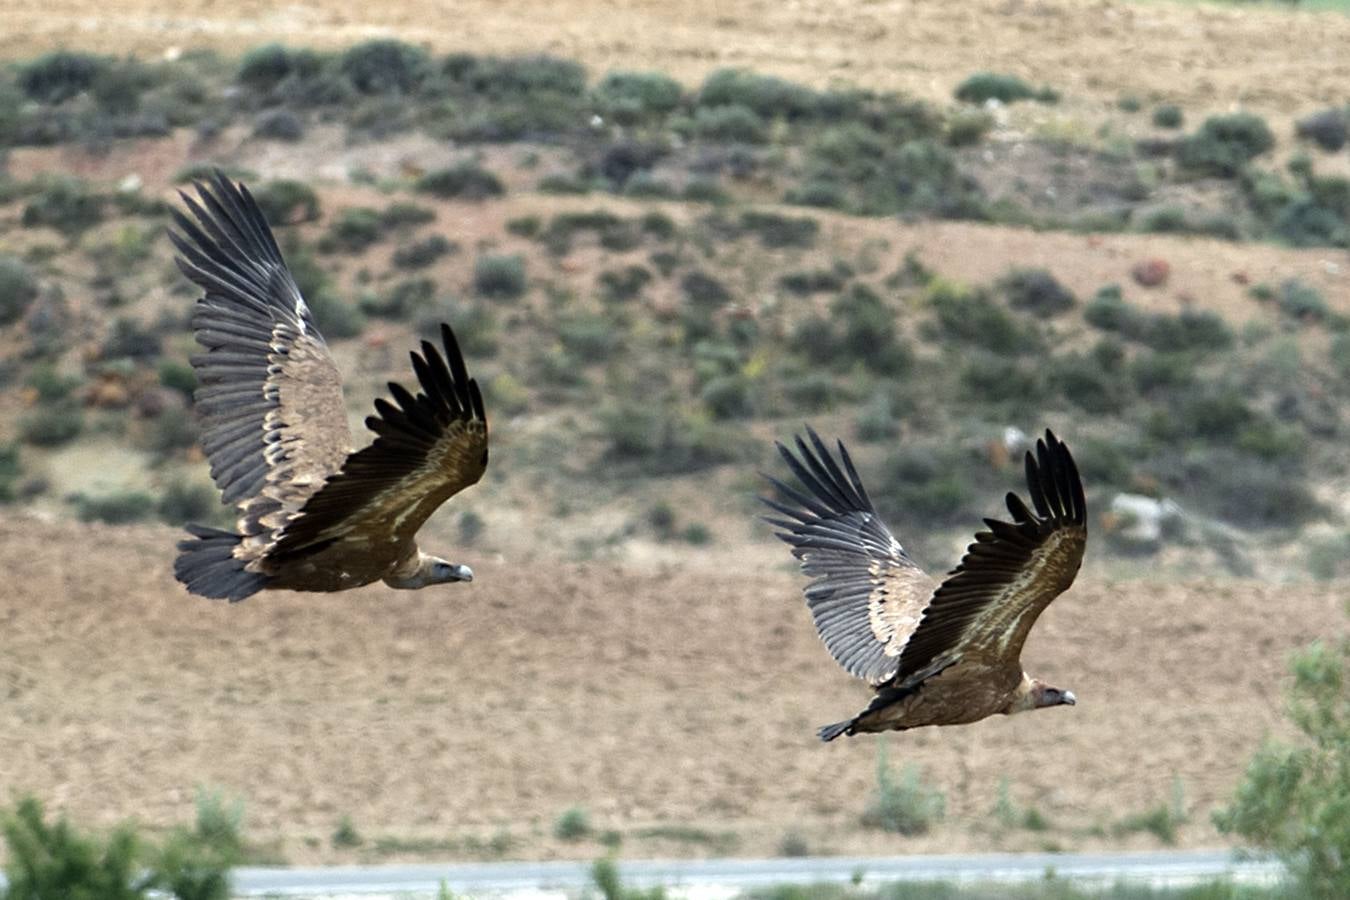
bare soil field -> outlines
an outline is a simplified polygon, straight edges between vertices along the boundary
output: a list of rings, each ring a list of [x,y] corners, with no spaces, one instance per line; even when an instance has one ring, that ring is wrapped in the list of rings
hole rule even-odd
[[[800,835],[812,852],[908,852],[1156,844],[1149,835],[1114,836],[1120,818],[1170,801],[1177,781],[1190,818],[1179,834],[1182,845],[1218,844],[1207,812],[1228,797],[1246,760],[1265,735],[1282,733],[1286,654],[1309,640],[1344,630],[1343,586],[1282,586],[1216,581],[1176,584],[1101,581],[1090,572],[1043,617],[1024,654],[1031,671],[1078,692],[1077,708],[885,737],[892,767],[915,764],[947,798],[948,820],[927,837],[906,839],[862,829],[858,819],[874,789],[878,738],[819,744],[813,728],[859,709],[869,693],[835,667],[817,642],[798,594],[799,579],[784,567],[626,566],[471,558],[479,578],[472,585],[410,593],[373,587],[341,596],[269,595],[230,607],[189,598],[171,578],[172,529],[57,523],[12,516],[0,521],[0,643],[0,791],[32,791],[82,821],[106,825],[130,815],[152,827],[190,820],[195,787],[205,785],[246,801],[248,833],[286,861],[383,858],[420,850],[440,856],[590,856],[602,851],[593,840],[563,843],[551,834],[556,817],[572,805],[586,809],[596,829],[617,829],[629,854],[775,853],[786,833]],[[1049,831],[999,830],[990,816],[1003,778],[1016,805],[1038,809],[1052,825]],[[344,815],[367,841],[364,849],[334,850],[329,837]]]
[[[1056,0],[964,0],[956,3],[756,0],[735,4],[701,0],[673,3],[645,0],[496,3],[491,0],[399,0],[354,8],[335,0],[301,0],[280,6],[255,0],[228,3],[194,0],[169,5],[155,0],[6,0],[0,56],[27,56],[46,48],[67,47],[146,55],[207,45],[233,54],[268,41],[332,48],[377,36],[394,36],[442,51],[550,53],[578,59],[596,71],[618,68],[658,69],[693,84],[715,68],[741,65],[814,85],[840,81],[946,100],[959,80],[979,69],[1011,72],[1077,96],[1096,96],[1110,103],[1127,92],[1204,109],[1240,104],[1268,115],[1338,99],[1350,74],[1350,61],[1342,51],[1350,37],[1350,18],[1336,13],[1171,4]]]

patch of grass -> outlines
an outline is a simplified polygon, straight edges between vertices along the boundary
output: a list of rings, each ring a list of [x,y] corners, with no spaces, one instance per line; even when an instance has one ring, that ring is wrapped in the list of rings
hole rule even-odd
[[[606,74],[592,91],[601,114],[619,124],[630,125],[667,116],[679,106],[682,96],[682,89],[679,83],[664,73],[656,72],[613,71]]]
[[[738,845],[739,839],[735,832],[727,831],[716,831],[696,826],[672,824],[663,824],[639,829],[635,836],[648,839],[659,839],[705,846],[713,849],[716,855],[726,855]]]
[[[18,86],[29,99],[48,105],[58,105],[92,89],[101,77],[106,74],[110,60],[87,53],[63,50],[45,54],[19,66],[16,79]]]
[[[1154,108],[1151,117],[1152,124],[1160,128],[1174,129],[1182,127],[1184,121],[1184,113],[1178,105],[1164,103]]]
[[[936,280],[929,284],[925,298],[936,314],[934,322],[938,333],[945,339],[982,348],[1000,355],[1013,356],[1035,352],[1041,345],[1040,337],[1032,327],[1024,325],[1007,312],[986,291],[962,287],[950,282]]]
[[[945,800],[941,792],[924,784],[917,766],[908,765],[898,778],[890,770],[884,743],[879,743],[877,771],[877,788],[862,818],[862,825],[904,835],[923,835],[944,818]]]
[[[553,830],[554,836],[562,840],[571,841],[577,841],[589,835],[591,830],[589,815],[583,807],[574,806],[564,811],[555,822]]]
[[[431,73],[431,62],[426,52],[414,46],[392,39],[375,39],[354,45],[343,52],[338,61],[338,69],[358,92],[369,95],[385,94],[406,95],[413,93]]]
[[[594,861],[590,877],[602,900],[666,900],[665,889],[659,886],[644,890],[633,888],[623,884],[617,863],[611,858],[607,857]]]

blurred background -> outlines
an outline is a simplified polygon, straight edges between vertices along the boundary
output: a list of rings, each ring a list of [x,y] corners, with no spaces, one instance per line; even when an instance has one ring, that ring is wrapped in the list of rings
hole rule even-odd
[[[324,0],[285,5],[6,0],[0,46],[0,411],[0,730],[0,790],[102,830],[131,817],[160,837],[202,812],[242,811],[247,860],[276,862],[823,854],[1226,846],[1256,835],[1230,803],[1263,739],[1300,740],[1286,713],[1290,653],[1316,639],[1344,640],[1350,377],[1350,57],[1346,3],[1023,2],[465,3],[401,0],[358,11]],[[197,292],[175,269],[165,229],[179,192],[218,166],[257,195],[344,374],[354,430],[389,380],[412,383],[407,351],[450,321],[486,394],[493,454],[486,477],[429,521],[420,543],[475,568],[474,584],[407,594],[377,586],[338,596],[264,595],[232,608],[190,598],[171,578],[174,545],[186,520],[230,526],[195,440],[189,318]],[[1078,707],[1018,720],[817,745],[813,728],[861,710],[870,693],[835,667],[814,636],[792,557],[758,519],[759,471],[784,475],[772,446],[808,424],[848,444],[873,499],[900,541],[934,574],[947,570],[1007,489],[1021,489],[1021,454],[1049,426],[1072,447],[1087,486],[1092,540],[1079,583],[1045,615],[1023,654],[1028,671],[1076,692]],[[1335,721],[1350,721],[1343,696],[1328,694]]]

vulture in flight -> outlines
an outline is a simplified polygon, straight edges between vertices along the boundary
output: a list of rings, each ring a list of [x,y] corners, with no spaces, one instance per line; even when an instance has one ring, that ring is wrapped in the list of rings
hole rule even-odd
[[[782,517],[765,517],[800,561],[804,574],[814,579],[804,592],[819,635],[834,659],[849,673],[870,682],[877,694],[867,708],[852,718],[819,729],[824,742],[846,734],[972,723],[990,716],[1076,703],[1074,695],[1026,675],[1019,658],[1025,639],[1040,613],[1074,581],[1087,543],[1085,499],[1078,471],[1067,447],[1048,430],[1024,462],[1034,512],[1017,494],[1009,492],[1005,501],[1013,522],[985,519],[988,530],[977,533],[958,566],[939,583],[918,567],[878,516],[843,443],[838,442],[838,461],[809,426],[809,442],[796,438],[796,453],[779,443],[778,449],[802,487],[797,489],[767,475],[779,498],[761,498]]]
[[[333,592],[382,580],[392,587],[409,589],[473,579],[470,568],[421,552],[414,537],[424,522],[448,498],[481,479],[488,460],[488,429],[479,387],[468,374],[452,330],[442,323],[439,348],[425,340],[411,358],[419,392],[389,383],[393,403],[381,398],[365,424],[376,436],[371,444],[354,453],[338,370],[259,207],[247,189],[216,173],[208,183],[197,183],[197,198],[180,194],[196,222],[175,209],[176,231],[170,230],[179,269],[205,292],[193,310],[192,327],[203,352],[191,359],[198,383],[194,396],[204,450],[224,502],[239,508],[234,532],[190,523],[191,538],[179,543],[174,575],[195,595],[239,601],[263,589]]]

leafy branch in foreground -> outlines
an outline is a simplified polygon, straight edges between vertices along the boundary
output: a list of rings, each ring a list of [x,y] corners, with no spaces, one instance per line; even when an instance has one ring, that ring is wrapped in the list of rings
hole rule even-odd
[[[1350,897],[1350,638],[1343,638],[1335,646],[1318,641],[1296,655],[1291,663],[1294,677],[1288,715],[1305,738],[1293,747],[1268,741],[1253,758],[1230,806],[1216,811],[1213,819],[1221,832],[1238,835],[1258,847],[1275,852],[1287,866],[1306,896],[1317,898]]]

